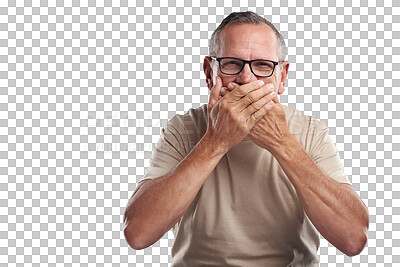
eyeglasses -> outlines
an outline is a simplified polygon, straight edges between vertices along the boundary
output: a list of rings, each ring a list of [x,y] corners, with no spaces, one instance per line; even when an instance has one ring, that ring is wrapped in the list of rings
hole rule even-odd
[[[277,61],[265,60],[261,59],[251,60],[250,61],[232,57],[227,57],[217,58],[212,56],[210,57],[218,62],[221,73],[228,75],[236,75],[240,73],[243,69],[246,63],[248,63],[250,67],[251,72],[256,76],[263,77],[270,77],[273,73],[276,65],[280,64],[284,61],[275,62]]]

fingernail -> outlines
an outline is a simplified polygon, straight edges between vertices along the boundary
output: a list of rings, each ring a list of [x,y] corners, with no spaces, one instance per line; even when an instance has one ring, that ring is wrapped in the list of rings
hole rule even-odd
[[[231,83],[229,83],[227,87],[229,89],[233,89],[234,87],[235,86]]]
[[[274,85],[272,84],[270,84],[269,87],[269,89],[274,89]]]
[[[276,91],[273,91],[269,94],[273,97],[274,97],[276,93],[274,92]]]
[[[261,87],[262,86],[264,85],[264,81],[260,80],[259,79],[258,83]]]

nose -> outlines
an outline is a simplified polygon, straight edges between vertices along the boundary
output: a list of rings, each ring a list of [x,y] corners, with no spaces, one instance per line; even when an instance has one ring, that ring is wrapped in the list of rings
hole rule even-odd
[[[251,71],[249,64],[245,64],[242,71],[236,76],[236,83],[239,84],[246,84],[251,82],[257,80],[257,76],[254,75]]]

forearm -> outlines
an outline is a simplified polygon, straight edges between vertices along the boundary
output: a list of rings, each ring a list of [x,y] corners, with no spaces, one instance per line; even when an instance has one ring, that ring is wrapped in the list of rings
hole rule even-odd
[[[212,146],[206,135],[201,140],[185,158],[172,170],[168,174],[145,183],[135,192],[128,204],[125,214],[126,227],[124,231],[128,243],[135,249],[140,249],[149,246],[155,242],[179,220],[195,197],[203,184],[225,153]]]
[[[293,136],[289,136],[284,143],[277,145],[272,152],[291,181],[294,186],[305,211],[307,215],[318,230],[327,240],[340,250],[348,255],[354,255],[359,253],[365,245],[369,220],[368,212],[366,207],[359,197],[349,185],[339,183],[325,175],[305,151]]]

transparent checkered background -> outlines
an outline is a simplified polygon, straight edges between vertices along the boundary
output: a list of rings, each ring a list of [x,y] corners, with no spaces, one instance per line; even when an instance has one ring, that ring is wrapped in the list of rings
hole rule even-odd
[[[370,209],[369,242],[361,254],[352,258],[345,256],[322,238],[319,252],[321,266],[390,266],[400,262],[400,36],[400,0],[350,1],[274,1],[270,0],[192,1],[161,0],[79,1],[23,1],[1,0],[0,7],[0,266],[169,266],[173,236],[171,231],[151,247],[138,251],[128,248],[122,233],[122,216],[128,199],[145,172],[153,146],[159,138],[160,130],[173,115],[208,102],[208,91],[202,71],[203,58],[207,53],[207,39],[224,17],[233,11],[253,10],[275,23],[287,41],[290,65],[287,91],[281,97],[281,102],[315,116],[327,124],[355,189]]]

